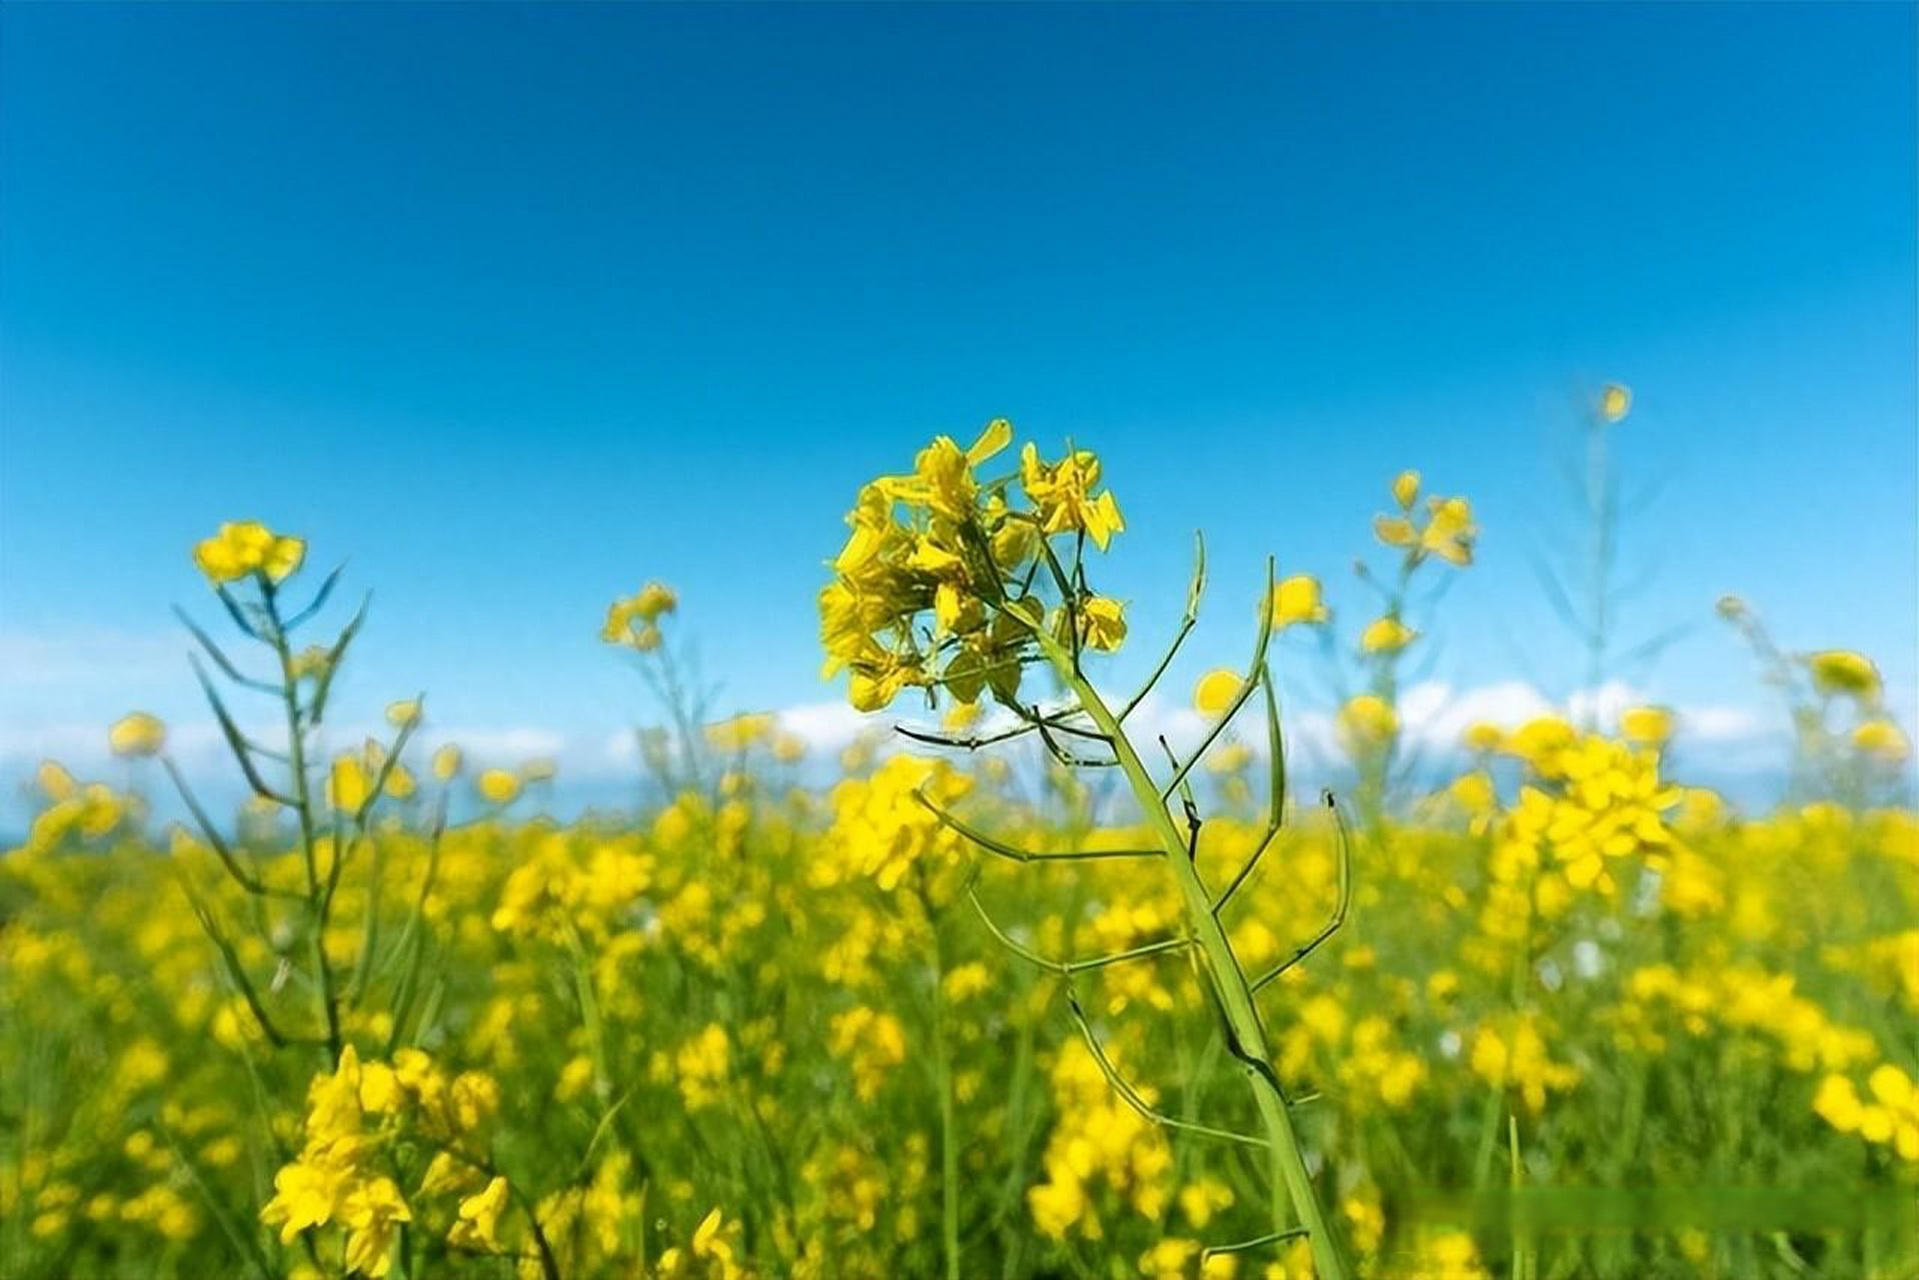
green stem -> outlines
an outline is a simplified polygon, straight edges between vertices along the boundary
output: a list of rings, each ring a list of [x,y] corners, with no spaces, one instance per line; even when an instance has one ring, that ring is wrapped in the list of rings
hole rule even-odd
[[[1273,1182],[1285,1188],[1298,1222],[1305,1227],[1319,1280],[1345,1280],[1350,1273],[1318,1200],[1286,1102],[1270,1077],[1268,1048],[1246,977],[1213,910],[1210,895],[1187,855],[1187,843],[1138,753],[1103,698],[1078,671],[1072,655],[1040,628],[1034,631],[1043,653],[1112,747],[1123,774],[1158,839],[1185,906],[1188,927],[1205,959],[1205,966],[1236,1045],[1267,1136]],[[1276,1202],[1273,1229],[1282,1232],[1293,1225]]]
[[[952,1080],[952,1063],[944,982],[945,972],[944,955],[938,919],[929,906],[927,914],[933,939],[934,963],[933,1020],[934,1024],[935,1084],[939,1097],[941,1137],[942,1185],[942,1238],[947,1280],[959,1280],[962,1275],[958,1224],[959,1208],[957,1129]]]
[[[309,916],[316,991],[332,1064],[338,1062],[343,1045],[331,966],[325,952],[326,903],[318,869],[317,844],[298,694],[298,679],[293,670],[293,659],[272,585],[262,576],[263,596],[271,623],[270,638],[282,671],[281,690],[289,741],[289,765],[307,875]],[[337,862],[343,855],[336,832],[333,855]]]

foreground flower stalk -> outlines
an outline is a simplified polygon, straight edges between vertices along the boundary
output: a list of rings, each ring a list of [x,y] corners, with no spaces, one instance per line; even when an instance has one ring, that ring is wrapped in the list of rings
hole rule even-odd
[[[1166,802],[1166,793],[1151,775],[1122,725],[1100,694],[1076,668],[1075,657],[1044,637],[1041,650],[1111,747],[1134,798],[1151,823],[1166,864],[1178,888],[1191,937],[1204,958],[1205,971],[1221,1007],[1229,1033],[1229,1050],[1240,1063],[1258,1108],[1268,1145],[1271,1174],[1276,1185],[1283,1187],[1311,1248],[1319,1275],[1337,1280],[1348,1273],[1317,1197],[1287,1099],[1272,1070],[1264,1029],[1254,1004],[1252,984],[1238,960],[1219,918],[1225,899],[1216,902],[1201,880],[1191,855],[1199,828],[1196,820],[1183,835]],[[1273,1243],[1290,1234],[1289,1224],[1275,1214]],[[1267,634],[1263,627],[1260,642],[1262,666],[1260,681],[1270,681],[1262,663]]]
[[[1230,942],[1221,917],[1275,840],[1285,812],[1284,752],[1276,698],[1266,656],[1275,625],[1275,582],[1270,562],[1255,653],[1202,742],[1160,783],[1123,725],[1165,672],[1196,623],[1205,581],[1204,543],[1198,545],[1183,623],[1144,687],[1116,711],[1085,676],[1085,654],[1119,649],[1127,633],[1123,603],[1095,593],[1086,582],[1087,543],[1102,552],[1126,526],[1092,452],[1070,448],[1063,459],[1049,463],[1028,443],[1016,475],[983,479],[974,472],[1011,443],[1011,424],[998,419],[967,449],[942,436],[921,452],[911,475],[882,478],[865,487],[848,519],[853,530],[819,599],[828,675],[850,669],[850,698],[862,711],[882,708],[908,688],[924,689],[930,707],[946,697],[971,714],[987,698],[1018,723],[1008,730],[958,737],[900,727],[914,741],[969,750],[1033,734],[1062,767],[1119,769],[1154,836],[1152,847],[1044,853],[1017,848],[965,823],[923,787],[916,798],[944,825],[985,852],[1018,863],[1125,858],[1162,861],[1177,886],[1184,926],[1176,935],[1097,958],[1049,959],[1012,938],[988,913],[969,878],[963,890],[985,925],[1010,951],[1066,980],[1069,1007],[1090,1054],[1116,1093],[1145,1118],[1169,1129],[1264,1150],[1271,1179],[1272,1230],[1256,1239],[1206,1248],[1205,1258],[1266,1248],[1304,1236],[1320,1277],[1343,1280],[1349,1269],[1318,1196],[1255,1002],[1257,992],[1312,953],[1342,925],[1350,892],[1350,855],[1340,818],[1339,900],[1327,925],[1277,965],[1251,979]],[[1196,951],[1221,1022],[1221,1040],[1248,1080],[1262,1132],[1243,1134],[1165,1115],[1121,1076],[1072,987],[1077,974],[1150,961]],[[1217,895],[1203,880],[1196,860],[1203,824],[1188,776],[1256,692],[1264,695],[1271,776],[1268,825],[1263,838],[1229,884]],[[1025,670],[1048,667],[1069,696],[1052,707],[1021,699]],[[948,1222],[948,1264],[957,1266]],[[1053,540],[1068,542],[1064,561]]]

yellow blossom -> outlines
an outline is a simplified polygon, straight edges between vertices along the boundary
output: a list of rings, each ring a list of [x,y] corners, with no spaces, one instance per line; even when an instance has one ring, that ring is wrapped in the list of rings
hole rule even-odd
[[[1879,672],[1871,660],[1856,652],[1839,650],[1828,650],[1805,654],[1804,661],[1816,689],[1822,694],[1850,696],[1861,701],[1870,701],[1877,698],[1881,688]]]
[[[198,543],[194,551],[194,560],[205,576],[216,585],[238,580],[254,573],[261,573],[272,583],[281,582],[299,569],[305,554],[305,541],[299,538],[275,534],[259,522],[223,522],[217,534]]]
[[[1673,720],[1671,713],[1664,708],[1649,706],[1628,708],[1620,716],[1620,732],[1630,741],[1647,746],[1660,746],[1672,736]]]
[[[1362,694],[1349,699],[1337,715],[1338,725],[1341,736],[1351,748],[1363,750],[1374,748],[1392,739],[1398,733],[1399,721],[1393,707],[1380,697],[1370,694]]]
[[[1330,614],[1323,602],[1321,585],[1316,577],[1302,574],[1286,577],[1275,584],[1267,606],[1273,629],[1279,631],[1296,624],[1316,624],[1326,622]]]
[[[1409,469],[1398,474],[1393,481],[1391,488],[1393,499],[1402,510],[1411,510],[1417,498],[1421,482],[1421,477],[1418,471]]]
[[[462,1199],[458,1207],[458,1219],[449,1233],[449,1242],[457,1247],[497,1249],[501,1246],[497,1233],[500,1218],[508,1203],[509,1186],[505,1178],[495,1176],[480,1193]]]
[[[510,805],[519,796],[522,786],[522,781],[519,776],[505,769],[491,768],[480,773],[475,782],[479,794],[489,803],[500,806]]]
[[[1195,708],[1203,714],[1212,717],[1223,715],[1231,706],[1239,694],[1244,682],[1238,673],[1223,668],[1211,671],[1202,676],[1195,686],[1193,700]]]
[[[1860,724],[1853,730],[1852,740],[1855,747],[1866,754],[1892,764],[1903,762],[1909,754],[1909,743],[1898,726],[1886,719],[1875,719]]]
[[[157,755],[164,746],[167,728],[158,718],[143,712],[133,712],[114,723],[109,732],[109,744],[114,754],[127,757]]]
[[[1419,633],[1407,627],[1396,616],[1388,615],[1374,620],[1363,630],[1360,639],[1361,650],[1366,653],[1391,654],[1401,651],[1415,640]]]

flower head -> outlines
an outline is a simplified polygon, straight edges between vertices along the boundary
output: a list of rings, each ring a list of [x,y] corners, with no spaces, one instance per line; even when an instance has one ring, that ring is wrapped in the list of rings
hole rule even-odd
[[[610,605],[601,632],[601,639],[606,643],[625,646],[643,652],[658,648],[662,638],[659,622],[665,615],[677,611],[677,596],[671,589],[657,582],[649,582],[632,596],[616,600]]]
[[[1369,654],[1394,654],[1404,649],[1416,639],[1419,633],[1403,624],[1396,616],[1388,615],[1379,618],[1368,624],[1361,634],[1360,645],[1362,651]]]
[[[1195,708],[1203,714],[1213,718],[1224,714],[1238,695],[1244,683],[1239,673],[1222,668],[1210,671],[1201,677],[1194,689],[1193,699]]]
[[[193,552],[195,562],[207,578],[217,586],[257,573],[276,585],[301,568],[307,546],[303,539],[275,533],[259,522],[223,522],[217,534],[198,543]]]
[[[1815,687],[1820,693],[1830,696],[1847,696],[1863,701],[1871,701],[1877,697],[1882,686],[1879,672],[1870,659],[1856,652],[1840,650],[1828,650],[1807,654],[1803,659]]]
[[[158,718],[144,712],[133,712],[113,724],[109,731],[109,743],[114,754],[126,757],[157,755],[164,746],[167,728]]]
[[[989,694],[1001,702],[1014,698],[1033,650],[1049,643],[1111,651],[1119,647],[1127,633],[1121,603],[1086,589],[1082,578],[1069,583],[1049,540],[1058,535],[1080,535],[1102,549],[1123,524],[1110,492],[1099,489],[1099,459],[1083,449],[1056,463],[1043,462],[1030,444],[1024,452],[1016,492],[1012,477],[981,479],[976,470],[1011,443],[1011,423],[996,418],[968,448],[943,435],[918,453],[912,473],[877,478],[862,488],[845,519],[851,530],[832,564],[833,578],[819,593],[820,634],[825,654],[822,679],[849,672],[848,699],[863,712],[883,708],[908,689],[926,689],[930,703],[942,692],[965,704]],[[1038,588],[1069,597],[1041,599]],[[1030,505],[1015,508],[1017,492],[1023,492]]]
[[[1278,631],[1295,624],[1316,624],[1326,622],[1330,614],[1323,602],[1321,586],[1316,577],[1301,574],[1289,576],[1276,584],[1267,603],[1273,629]]]

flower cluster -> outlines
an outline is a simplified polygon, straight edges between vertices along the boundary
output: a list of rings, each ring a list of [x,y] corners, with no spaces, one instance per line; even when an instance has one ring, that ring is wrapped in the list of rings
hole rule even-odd
[[[1575,892],[1592,891],[1611,897],[1618,887],[1609,867],[1621,858],[1670,848],[1674,838],[1662,816],[1680,802],[1681,791],[1660,781],[1658,753],[1580,731],[1558,717],[1541,717],[1521,727],[1503,743],[1503,750],[1523,762],[1529,776],[1496,836],[1492,861],[1493,878],[1502,886],[1532,887],[1533,905],[1547,918],[1561,914]]]
[[[1418,506],[1421,484],[1419,472],[1407,470],[1396,477],[1390,489],[1398,509],[1397,514],[1376,516],[1374,524],[1375,534],[1384,545],[1405,550],[1410,565],[1431,556],[1462,567],[1470,564],[1478,531],[1470,504],[1464,497],[1428,496],[1423,507]]]
[[[216,586],[258,574],[267,582],[277,585],[299,570],[305,558],[306,542],[301,538],[275,533],[259,522],[222,522],[217,534],[201,541],[194,548],[193,559],[204,575]]]
[[[1856,1133],[1867,1142],[1893,1149],[1903,1161],[1919,1165],[1919,1085],[1904,1071],[1890,1063],[1881,1063],[1869,1073],[1863,1098],[1851,1077],[1835,1074],[1824,1077],[1813,1102],[1815,1112],[1842,1133]]]
[[[963,450],[951,437],[940,436],[919,453],[912,474],[879,478],[864,487],[847,519],[853,530],[833,564],[834,579],[819,595],[825,678],[849,671],[849,697],[856,708],[869,711],[886,707],[905,689],[944,690],[960,703],[975,703],[987,692],[1008,703],[1017,697],[1023,669],[1042,628],[1061,643],[1111,651],[1121,646],[1126,630],[1120,602],[1094,594],[1059,561],[1050,540],[1065,535],[1088,540],[1102,551],[1125,525],[1111,492],[1100,488],[1100,460],[1087,450],[1074,450],[1058,462],[1046,463],[1030,443],[1024,448],[1018,475],[982,481],[975,469],[1003,451],[1013,440],[1010,422],[993,420],[971,446]],[[1050,611],[1038,592],[1057,588]]]
[[[1063,1239],[1071,1232],[1092,1241],[1103,1238],[1101,1208],[1108,1195],[1147,1219],[1156,1220],[1164,1213],[1169,1199],[1168,1176],[1173,1166],[1172,1152],[1163,1132],[1114,1093],[1092,1052],[1077,1042],[1068,1042],[1061,1050],[1050,1077],[1058,1116],[1042,1160],[1045,1178],[1026,1193],[1035,1226],[1049,1238]],[[1138,1090],[1149,1105],[1156,1097],[1150,1088]]]
[[[414,1212],[394,1175],[394,1156],[404,1136],[439,1148],[418,1189],[419,1197],[456,1194],[482,1181],[486,1185],[460,1198],[449,1232],[450,1241],[464,1247],[498,1248],[497,1230],[509,1190],[503,1177],[482,1178],[478,1158],[461,1154],[499,1109],[499,1086],[483,1073],[465,1073],[449,1080],[427,1054],[402,1049],[391,1063],[362,1063],[351,1045],[345,1048],[334,1071],[316,1076],[310,1086],[301,1153],[274,1176],[275,1194],[259,1214],[264,1223],[279,1226],[282,1243],[290,1243],[303,1231],[333,1225],[345,1230],[345,1266],[374,1278],[388,1274],[401,1225],[414,1221]]]
[[[677,596],[673,590],[657,582],[649,582],[632,596],[615,600],[609,607],[600,637],[606,643],[628,647],[640,652],[647,652],[658,648],[663,637],[659,621],[677,609]]]
[[[959,834],[943,823],[928,803],[948,807],[972,788],[971,780],[941,762],[906,755],[889,758],[869,778],[843,780],[832,791],[834,822],[825,841],[825,856],[815,868],[815,881],[825,884],[863,877],[890,893],[917,872],[923,884],[929,884],[964,863],[968,849]]]

